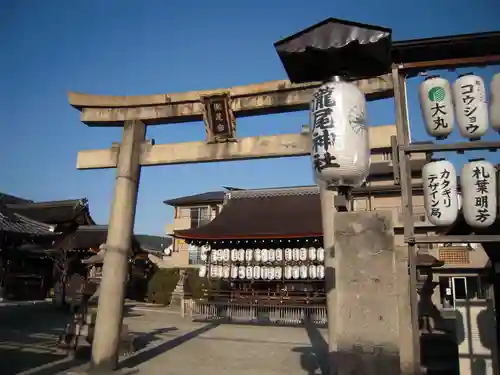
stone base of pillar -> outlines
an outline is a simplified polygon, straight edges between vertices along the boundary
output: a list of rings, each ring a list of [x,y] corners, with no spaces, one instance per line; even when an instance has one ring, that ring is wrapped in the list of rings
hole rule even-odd
[[[182,314],[183,310],[184,298],[184,286],[186,275],[185,270],[180,270],[179,273],[179,279],[173,292],[169,306],[169,308],[178,311]]]

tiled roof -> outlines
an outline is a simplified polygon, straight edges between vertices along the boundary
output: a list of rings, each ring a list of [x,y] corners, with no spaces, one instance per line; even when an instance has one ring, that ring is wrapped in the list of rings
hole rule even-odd
[[[54,234],[54,226],[47,224],[38,222],[24,217],[18,214],[8,214],[0,211],[0,231],[8,233],[24,234],[29,235],[47,235]]]

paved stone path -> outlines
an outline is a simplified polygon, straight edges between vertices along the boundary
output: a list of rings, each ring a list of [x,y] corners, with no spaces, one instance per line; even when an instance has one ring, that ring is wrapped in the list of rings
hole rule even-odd
[[[146,305],[140,305],[128,310],[125,322],[131,331],[137,333],[139,349],[135,354],[121,358],[122,374],[153,375],[200,375],[251,375],[285,375],[321,374],[321,366],[325,348],[324,332],[316,329],[235,325],[190,322],[166,310]],[[47,375],[80,373],[82,369],[78,364],[66,358],[63,352],[55,348],[55,342],[69,317],[57,312],[49,305],[37,305],[6,308],[0,309],[0,375],[26,374]]]

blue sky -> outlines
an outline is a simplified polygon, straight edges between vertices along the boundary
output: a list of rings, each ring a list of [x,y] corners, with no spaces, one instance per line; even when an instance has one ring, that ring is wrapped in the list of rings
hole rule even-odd
[[[68,105],[67,91],[117,95],[151,94],[235,86],[287,78],[273,47],[274,42],[330,16],[391,27],[395,40],[496,30],[500,28],[498,18],[500,3],[496,0],[421,0],[417,2],[387,0],[383,2],[368,0],[334,1],[260,0],[246,1],[156,0],[0,0],[0,7],[0,191],[36,200],[52,200],[88,197],[92,214],[99,223],[107,223],[115,170],[78,171],[75,167],[77,152],[82,149],[106,148],[120,139],[120,128],[89,128],[79,122],[79,113]],[[162,204],[163,199],[217,189],[224,185],[248,188],[312,184],[312,173],[309,158],[297,158],[143,168],[135,228],[136,233],[162,234],[165,224],[172,219],[172,209]],[[306,112],[238,119],[238,136],[244,136],[296,132],[308,121]],[[148,127],[148,137],[160,143],[204,140],[204,131],[201,123]],[[395,116],[392,99],[369,105],[370,125],[393,124]],[[414,139],[425,139],[417,101],[417,81],[409,84],[409,101]],[[477,70],[487,81],[500,67]],[[492,133],[487,136],[492,139],[499,136]],[[457,76],[448,72],[449,79]]]

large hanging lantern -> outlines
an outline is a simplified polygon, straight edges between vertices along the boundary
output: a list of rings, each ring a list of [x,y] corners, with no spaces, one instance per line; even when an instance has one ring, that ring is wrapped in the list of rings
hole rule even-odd
[[[276,262],[282,262],[283,260],[283,249],[279,248],[275,250],[277,251],[276,252],[275,256]]]
[[[370,161],[370,153],[368,135],[366,124],[366,101],[363,92],[354,84],[347,82],[336,76],[330,81],[324,84],[314,92],[310,110],[310,117],[312,145],[312,158],[315,175],[318,180],[326,182],[330,185],[358,187],[365,181],[369,173]]]
[[[490,110],[490,120],[492,128],[500,133],[500,73],[496,73],[493,77],[490,86],[491,91]]]
[[[460,76],[455,82],[453,86],[453,98],[456,114],[457,124],[462,136],[469,139],[474,140],[480,139],[486,132],[488,128],[488,108],[486,98],[486,94],[485,85],[483,79],[479,76],[469,73]]]
[[[261,249],[257,248],[256,250],[255,248],[254,254],[254,258],[256,262],[261,262],[261,256],[262,252]]]
[[[308,250],[308,257],[311,261],[315,261],[317,257],[317,251],[314,247],[310,247]]]
[[[425,208],[429,222],[437,226],[443,226],[450,225],[456,220],[458,213],[457,182],[457,178],[455,169],[452,163],[446,160],[437,160],[428,163],[423,167],[422,176],[424,191],[424,200]]]
[[[199,277],[201,278],[205,278],[207,273],[207,269],[205,265],[202,265],[199,269]]]
[[[254,266],[253,269],[253,275],[255,279],[259,279],[261,276],[261,271],[260,266]]]
[[[419,93],[420,106],[424,120],[426,130],[429,135],[438,139],[445,139],[448,135],[452,133],[454,122],[454,117],[451,86],[447,79],[437,76],[429,76],[420,84]]]
[[[222,271],[222,276],[224,279],[228,279],[230,276],[230,267],[228,265],[224,265],[226,266],[223,266]]]
[[[483,159],[477,159],[465,164],[462,170],[461,179],[463,213],[465,220],[470,226],[475,227],[482,228],[491,226],[496,221],[497,207],[497,193],[496,170],[493,164]]]
[[[238,273],[239,269],[238,266],[231,266],[230,272],[231,276],[232,279],[236,279],[238,277]]]
[[[269,249],[268,254],[268,261],[272,263],[275,262],[276,258],[276,253],[275,249]]]

